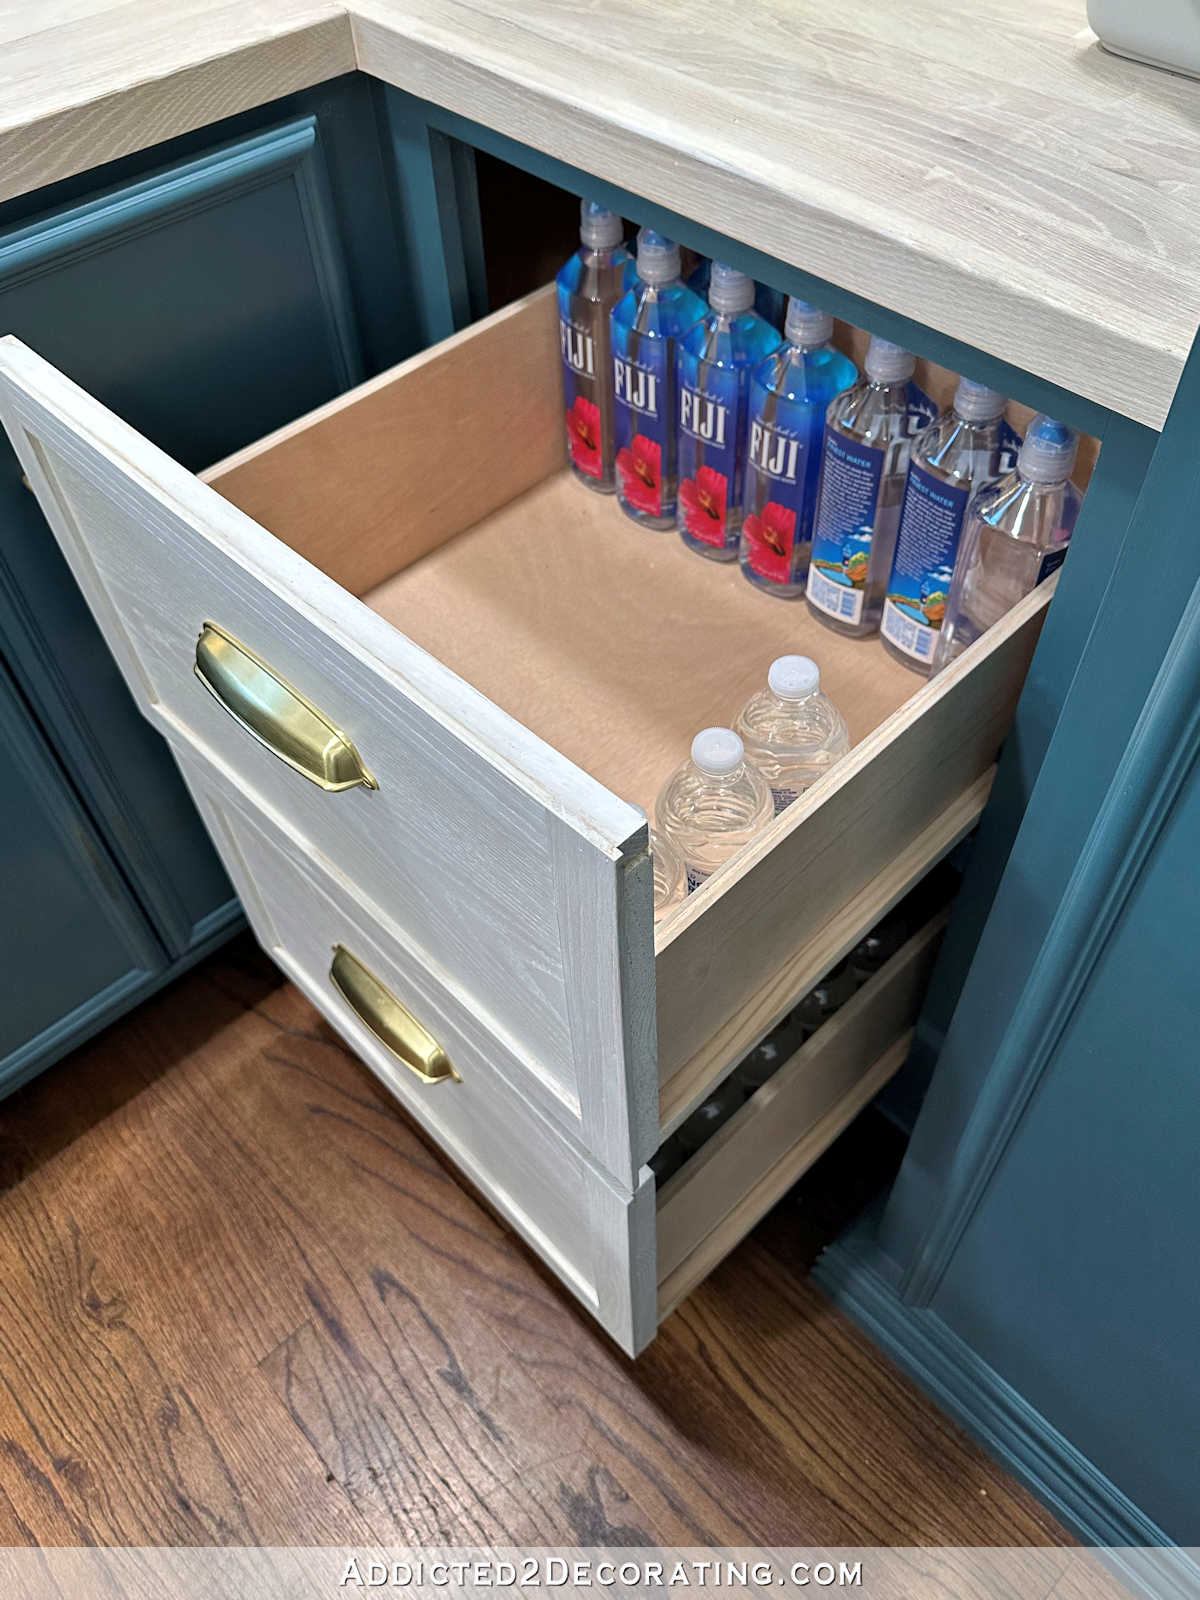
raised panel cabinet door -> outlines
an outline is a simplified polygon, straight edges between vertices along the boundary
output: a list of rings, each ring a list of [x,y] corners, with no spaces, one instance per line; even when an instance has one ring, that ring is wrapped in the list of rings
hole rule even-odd
[[[375,311],[398,255],[369,85],[349,84],[312,92],[312,110],[226,140],[74,202],[0,229],[0,333],[24,337],[191,467],[202,466],[358,381],[364,374],[363,327],[373,360],[397,358],[420,333],[404,309],[386,321]],[[7,444],[0,440],[0,624],[17,676],[170,953],[182,956],[237,921],[239,908],[165,748],[134,709]],[[378,259],[367,271],[358,258],[369,253]]]
[[[57,1037],[80,1038],[102,1026],[134,997],[152,986],[166,959],[129,894],[7,674],[0,665],[0,745],[5,755],[4,781],[0,790],[0,968],[4,973],[0,1009],[0,1097],[12,1091],[53,1052]]]
[[[426,966],[470,1002],[516,1074],[533,1080],[560,1120],[583,1133],[597,1160],[629,1188],[658,1143],[651,870],[645,814],[617,797],[15,340],[0,341],[0,411],[32,485],[143,714],[169,739],[219,775],[231,775],[257,811],[293,829],[323,861],[366,889]]]

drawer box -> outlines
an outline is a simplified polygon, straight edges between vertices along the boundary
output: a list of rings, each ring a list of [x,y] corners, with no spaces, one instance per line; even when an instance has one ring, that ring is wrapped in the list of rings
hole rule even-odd
[[[226,786],[391,929],[434,982],[470,1013],[512,1088],[631,1196],[658,1141],[819,976],[975,823],[1053,586],[1040,588],[931,684],[890,660],[877,641],[844,640],[744,583],[736,571],[694,558],[674,536],[639,529],[565,473],[553,296],[542,291],[319,410],[196,480],[15,340],[0,343],[0,406],[31,482],[142,708],[190,766]],[[655,929],[644,811],[700,726],[729,718],[779,652],[813,653],[856,741],[851,755]],[[207,624],[241,642],[243,675],[222,704],[196,675],[197,641]],[[324,788],[274,753],[316,728],[324,728]]]
[[[669,1311],[720,1261],[870,1099],[901,1063],[947,913],[932,918],[658,1193],[648,1170],[633,1194],[616,1184],[583,1149],[535,1109],[496,1066],[493,1041],[453,990],[438,985],[395,930],[356,898],[352,886],[306,858],[302,840],[276,827],[247,805],[240,790],[183,751],[179,765],[264,947],[435,1142],[446,1152],[626,1350],[637,1354]],[[333,959],[341,949],[432,1033],[455,1074],[437,1083],[421,1082],[372,1026],[378,1009],[363,1018],[333,976]]]

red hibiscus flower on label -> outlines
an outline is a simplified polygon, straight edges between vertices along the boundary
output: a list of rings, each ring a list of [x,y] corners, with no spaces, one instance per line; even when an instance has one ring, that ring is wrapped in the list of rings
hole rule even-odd
[[[761,513],[747,516],[743,525],[748,547],[748,560],[752,570],[773,581],[784,583],[791,580],[790,568],[796,521],[795,512],[775,502],[768,501],[763,507]]]
[[[725,476],[709,466],[700,466],[694,479],[685,479],[679,485],[679,501],[684,510],[685,528],[691,536],[709,545],[722,546],[725,542],[725,524],[728,482]]]
[[[596,404],[582,395],[576,395],[572,406],[566,410],[566,425],[571,459],[577,469],[587,475],[597,477],[602,475],[602,453],[601,416]]]
[[[617,467],[620,475],[622,497],[632,509],[651,515],[662,515],[661,449],[659,442],[636,433],[627,447],[618,452]]]

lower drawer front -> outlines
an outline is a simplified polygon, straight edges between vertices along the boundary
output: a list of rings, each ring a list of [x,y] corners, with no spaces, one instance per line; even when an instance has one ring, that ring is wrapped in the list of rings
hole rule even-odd
[[[177,750],[182,770],[263,946],[419,1124],[454,1161],[623,1347],[634,1352],[652,1336],[654,1325],[654,1184],[650,1176],[634,1195],[619,1188],[490,1065],[487,1040],[467,1007],[358,902],[348,884],[313,864],[300,840],[283,833],[208,769]],[[458,1077],[423,1083],[363,1016],[379,1024],[381,991],[402,1005],[440,1047]],[[366,970],[366,987],[346,982]],[[334,956],[340,948],[342,956],[335,982]],[[356,995],[361,1015],[346,994]]]

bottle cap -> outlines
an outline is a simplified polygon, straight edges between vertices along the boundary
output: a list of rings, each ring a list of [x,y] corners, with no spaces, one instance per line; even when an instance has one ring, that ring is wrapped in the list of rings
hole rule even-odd
[[[744,760],[744,747],[741,739],[731,728],[711,727],[703,730],[695,736],[691,748],[691,758],[694,765],[702,772],[710,776],[727,776],[736,771]]]
[[[877,336],[871,336],[864,364],[867,375],[873,381],[884,383],[906,381],[911,378],[915,367],[915,358],[912,353],[893,343]]]
[[[680,276],[681,260],[679,245],[653,230],[643,226],[637,237],[637,267],[639,279],[648,284],[664,284],[672,282]]]
[[[755,282],[743,272],[715,260],[712,264],[708,296],[709,304],[716,311],[732,315],[746,311],[753,306],[755,297]]]
[[[1072,428],[1043,414],[1037,414],[1030,423],[1018,456],[1018,471],[1025,480],[1041,483],[1062,483],[1069,478],[1074,466],[1078,447],[1078,435]]]
[[[830,314],[796,297],[789,297],[784,329],[785,337],[789,343],[804,347],[814,347],[828,342],[833,333],[833,319]]]
[[[1002,415],[1007,403],[1007,396],[965,377],[960,377],[954,399],[954,410],[959,417],[968,422],[983,422],[997,419]]]
[[[802,701],[820,689],[820,674],[818,664],[810,658],[802,655],[787,655],[773,660],[768,675],[768,686],[781,700]]]
[[[580,207],[581,216],[580,239],[585,246],[598,249],[611,248],[621,243],[624,232],[623,222],[619,215],[593,201],[581,198]]]

